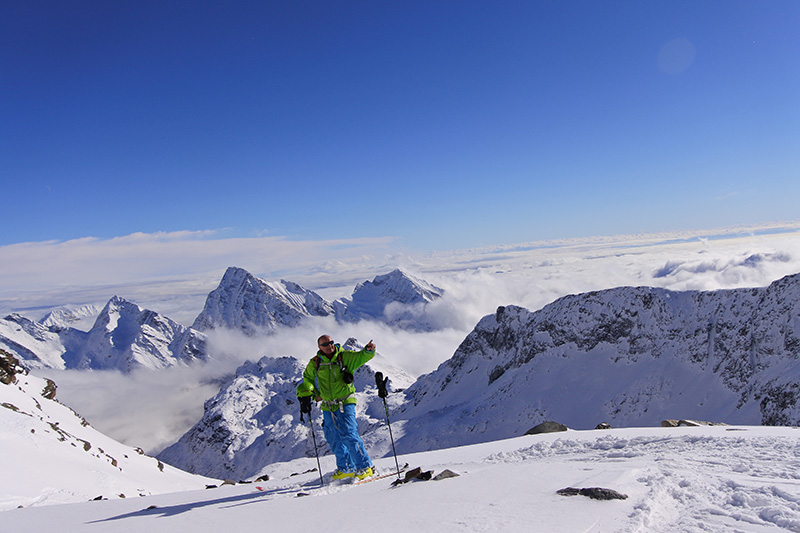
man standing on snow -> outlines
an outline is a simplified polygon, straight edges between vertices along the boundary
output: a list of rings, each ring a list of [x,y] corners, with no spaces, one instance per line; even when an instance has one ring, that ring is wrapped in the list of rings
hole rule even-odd
[[[333,479],[355,478],[362,479],[373,475],[373,464],[358,433],[355,411],[356,400],[353,382],[354,371],[373,358],[375,354],[375,345],[371,339],[363,349],[357,352],[342,349],[329,335],[323,335],[318,340],[318,351],[308,364],[303,374],[303,382],[297,387],[297,396],[300,402],[302,413],[311,413],[311,400],[320,401],[323,414],[323,429],[325,437],[336,458],[337,470],[333,475]]]

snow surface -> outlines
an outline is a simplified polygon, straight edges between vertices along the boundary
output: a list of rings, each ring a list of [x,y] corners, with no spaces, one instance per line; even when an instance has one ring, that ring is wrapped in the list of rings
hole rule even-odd
[[[66,368],[63,357],[65,349],[58,334],[49,330],[44,326],[18,314],[13,314],[0,319],[0,348],[17,355],[31,368],[41,368],[46,367],[60,369]]]
[[[119,443],[92,428],[86,420],[66,406],[42,395],[49,383],[45,379],[19,373],[12,384],[0,383],[0,460],[0,510],[89,500],[99,496],[116,497],[123,494],[127,497],[177,491],[202,487],[215,480],[186,473],[166,465],[134,448]],[[0,531],[13,531],[5,528],[0,519]]]
[[[392,477],[357,486],[342,485],[319,487],[319,479],[314,458],[271,465],[263,470],[272,478],[266,482],[150,496],[8,510],[0,514],[3,530],[20,532],[61,531],[172,531],[217,532],[221,530],[244,531],[257,527],[276,531],[297,531],[320,527],[327,531],[531,531],[596,532],[749,531],[800,531],[800,429],[783,427],[716,426],[712,427],[646,428],[579,431],[534,435],[463,447],[399,456],[399,460],[435,473],[448,469],[460,476],[438,481],[415,481],[392,488]],[[566,487],[584,488],[595,487],[609,488],[628,496],[625,500],[598,501],[582,496],[563,497],[555,492]],[[53,484],[66,483],[67,470],[55,469],[47,474]],[[390,457],[375,462],[381,471],[392,472],[395,460]],[[323,471],[330,472],[334,466],[332,457],[322,457]],[[14,498],[5,497],[6,509]]]

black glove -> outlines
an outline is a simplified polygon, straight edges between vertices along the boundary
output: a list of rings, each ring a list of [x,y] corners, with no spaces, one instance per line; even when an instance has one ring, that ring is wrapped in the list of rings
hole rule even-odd
[[[300,405],[300,409],[301,413],[310,413],[311,411],[311,398],[310,396],[307,396],[299,398]]]
[[[376,372],[375,376],[376,384],[378,391],[378,396],[381,398],[385,398],[388,396],[388,392],[386,388],[389,379],[387,376],[384,380],[383,374],[380,372]]]

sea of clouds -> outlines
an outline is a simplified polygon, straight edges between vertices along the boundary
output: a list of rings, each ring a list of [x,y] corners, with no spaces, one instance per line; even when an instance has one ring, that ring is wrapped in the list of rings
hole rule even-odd
[[[329,300],[350,296],[356,284],[399,267],[446,290],[444,297],[417,312],[440,329],[425,333],[394,329],[378,323],[337,324],[332,318],[311,318],[303,326],[260,337],[246,337],[236,332],[216,331],[209,336],[211,362],[194,366],[132,373],[57,371],[45,372],[59,384],[58,398],[87,418],[95,427],[123,442],[156,453],[173,442],[202,416],[203,402],[217,392],[220,385],[243,361],[269,357],[293,356],[305,361],[315,354],[317,337],[325,332],[341,343],[354,336],[362,344],[374,339],[380,357],[414,376],[429,372],[449,358],[478,321],[501,305],[517,305],[536,310],[564,295],[622,286],[653,286],[676,290],[704,290],[765,286],[783,276],[800,272],[800,222],[767,226],[690,232],[606,237],[530,243],[434,253],[414,253],[394,247],[390,239],[310,242],[293,242],[275,238],[231,239],[196,233],[137,235],[116,239],[24,244],[0,247],[0,263],[11,266],[1,272],[0,312],[16,311],[36,320],[52,307],[103,304],[115,294],[190,326],[201,310],[207,294],[217,286],[227,266],[239,266],[266,280],[288,279],[316,291]]]

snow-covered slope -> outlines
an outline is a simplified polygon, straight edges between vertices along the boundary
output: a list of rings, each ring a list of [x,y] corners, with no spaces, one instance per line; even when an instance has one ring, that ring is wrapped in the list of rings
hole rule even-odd
[[[0,320],[0,347],[16,356],[27,368],[51,368],[62,369],[66,366],[62,357],[66,350],[58,334],[48,329],[45,325],[34,322],[18,314],[12,314]]]
[[[407,401],[398,417],[409,420],[398,447],[405,450],[425,450],[445,444],[458,445],[518,435],[545,419],[557,420],[575,428],[586,429],[605,421],[614,426],[653,425],[665,418],[688,418],[747,424],[798,425],[800,416],[800,274],[781,279],[765,288],[700,292],[628,287],[565,297],[535,312],[508,305],[481,320],[453,356],[434,372],[421,378],[406,391]]]
[[[73,328],[84,331],[90,329],[96,318],[102,310],[102,307],[88,304],[72,308],[66,307],[54,309],[46,314],[39,322],[52,331],[57,331],[68,328]]]
[[[87,369],[115,369],[127,372],[137,368],[159,369],[179,364],[185,364],[206,358],[204,334],[179,324],[153,311],[143,309],[137,305],[115,296],[108,303],[101,312],[92,328],[81,343],[64,355],[68,368]]]
[[[477,445],[399,456],[399,460],[437,475],[448,469],[459,476],[435,481],[414,481],[392,488],[393,476],[361,485],[320,485],[315,458],[305,458],[264,467],[271,480],[256,485],[248,484],[135,498],[11,510],[1,514],[3,528],[17,533],[85,530],[119,533],[133,531],[215,533],[219,531],[249,531],[255,527],[281,531],[305,530],[313,527],[355,533],[380,531],[510,531],[610,533],[737,532],[800,531],[800,480],[797,473],[800,431],[792,427],[725,427],[635,428],[600,431],[572,431],[521,437]],[[567,488],[609,488],[627,498],[601,501],[582,496],[561,496],[557,491]],[[390,473],[394,468],[393,457],[376,461],[379,470]],[[336,467],[330,455],[321,459],[323,472],[329,473]]]
[[[308,362],[289,357],[277,358],[265,357],[255,363],[248,362],[240,367],[233,378],[223,385],[219,393],[205,403],[203,418],[173,445],[158,455],[159,459],[187,471],[218,477],[241,479],[250,478],[266,464],[315,455],[308,426],[299,422],[299,406],[296,399],[296,387]],[[384,408],[378,402],[372,361],[355,372],[355,382],[358,400],[357,413],[361,433],[368,433],[379,424],[384,415]],[[393,369],[393,382],[404,386],[411,383],[411,377]],[[343,345],[345,349],[359,350],[363,347],[353,338]],[[380,448],[382,454],[389,450],[388,443],[370,441],[373,449]],[[312,422],[319,430],[322,422],[321,413],[317,409]],[[375,361],[379,368],[390,369],[377,353]],[[321,453],[328,453],[329,449],[323,439],[318,443]]]
[[[425,317],[424,313],[426,305],[442,296],[443,290],[427,282],[397,269],[387,274],[376,276],[373,281],[365,281],[356,286],[351,298],[334,301],[335,315],[338,321],[353,322],[366,319],[379,320],[393,326],[420,331],[429,331],[435,328]]]
[[[613,426],[655,426],[665,419],[691,419],[730,423],[794,425],[800,423],[800,412],[794,396],[800,388],[800,274],[779,280],[766,288],[700,292],[628,287],[565,297],[535,312],[507,305],[481,320],[453,355],[434,372],[421,377],[401,394],[389,395],[397,449],[405,453],[483,442],[520,435],[545,420],[554,420],[578,429],[589,429],[605,421]],[[255,398],[271,395],[270,401],[259,400],[257,411],[285,424],[278,432],[261,423],[245,429],[249,412],[243,414],[244,420],[215,413],[237,413],[236,385],[216,398],[201,422],[202,434],[186,435],[184,444],[161,457],[184,469],[208,475],[251,475],[258,463],[244,446],[223,441],[214,449],[201,435],[248,434],[247,445],[263,439],[257,446],[264,461],[288,460],[310,452],[300,445],[306,434],[298,419],[291,381],[299,379],[299,365],[283,377],[276,397],[267,384],[272,363],[263,359],[257,371],[247,368],[239,378],[256,388]],[[383,454],[391,452],[380,424],[384,411],[376,400],[372,372],[359,386],[359,426],[374,453]],[[401,379],[394,387],[405,387]],[[202,453],[204,461],[192,457]]]
[[[331,304],[312,291],[308,291],[297,284],[282,280],[278,283],[265,281],[240,268],[230,267],[226,271],[218,287],[208,295],[204,308],[192,326],[195,330],[204,331],[221,327],[240,330],[250,335],[262,330],[270,331],[279,326],[297,326],[305,316],[329,316],[332,312]]]
[[[265,465],[290,457],[304,456],[306,451],[303,427],[296,424],[293,417],[298,410],[295,394],[296,381],[303,370],[300,362],[292,358],[264,358],[256,363],[247,363],[239,368],[234,376],[216,396],[205,402],[203,418],[176,443],[159,454],[160,459],[188,471],[204,472],[215,477],[245,479]]]
[[[84,501],[101,496],[107,498],[137,497],[151,494],[200,488],[216,481],[179,471],[133,448],[121,444],[96,431],[80,416],[55,400],[56,386],[52,381],[28,375],[15,358],[6,352],[0,351],[0,451],[0,511],[25,506]],[[7,529],[1,518],[3,531],[24,531],[17,528]]]

